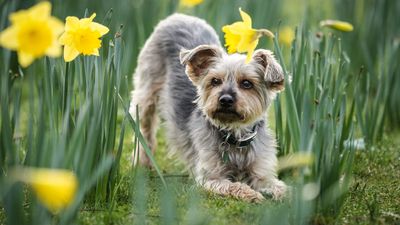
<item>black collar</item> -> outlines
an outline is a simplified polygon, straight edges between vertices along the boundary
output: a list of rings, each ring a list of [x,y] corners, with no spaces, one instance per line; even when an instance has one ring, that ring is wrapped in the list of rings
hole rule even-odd
[[[236,139],[233,133],[229,131],[225,130],[220,130],[221,136],[223,143],[227,143],[230,145],[237,146],[235,147],[242,148],[250,145],[251,143],[255,138],[257,134],[257,129],[259,125],[259,123],[256,123],[253,128],[251,132],[247,134],[243,137],[239,139]]]

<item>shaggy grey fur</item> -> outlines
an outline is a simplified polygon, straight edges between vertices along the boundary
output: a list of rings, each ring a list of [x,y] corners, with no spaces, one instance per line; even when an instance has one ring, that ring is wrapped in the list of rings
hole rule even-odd
[[[141,130],[153,152],[156,148],[157,112],[165,121],[167,141],[171,152],[179,156],[193,173],[197,183],[209,190],[222,195],[227,195],[246,200],[258,202],[264,199],[261,193],[271,194],[274,199],[280,199],[286,191],[286,185],[277,179],[276,168],[277,162],[275,141],[265,125],[265,113],[276,94],[283,86],[283,71],[269,50],[259,50],[254,53],[252,61],[246,65],[244,55],[235,54],[227,55],[222,48],[215,30],[201,19],[180,14],[174,14],[159,23],[141,51],[134,77],[135,89],[132,94],[131,111],[133,115],[138,104],[141,121]],[[237,100],[235,106],[238,112],[244,112],[237,118],[228,113],[216,118],[215,110],[220,108],[217,98],[222,94],[230,92]],[[242,148],[226,145],[221,137],[221,129],[228,131],[238,139],[251,132],[256,126],[257,135],[250,145]],[[222,73],[221,85],[210,96],[205,96],[209,87],[205,77]],[[243,89],[237,81],[239,76],[247,77],[256,81],[253,93]],[[149,158],[140,150],[140,157],[134,156],[142,165],[150,166]],[[224,160],[224,153],[228,160]]]

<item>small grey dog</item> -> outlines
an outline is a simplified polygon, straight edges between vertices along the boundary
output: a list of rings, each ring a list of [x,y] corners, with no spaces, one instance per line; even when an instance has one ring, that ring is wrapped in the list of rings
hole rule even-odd
[[[277,178],[276,169],[277,163],[275,138],[268,131],[265,118],[266,110],[276,95],[284,87],[284,77],[281,66],[276,61],[271,51],[262,49],[255,51],[250,62],[245,64],[246,55],[237,54],[228,55],[222,48],[217,35],[213,28],[202,19],[175,13],[159,23],[141,51],[134,77],[135,90],[133,91],[130,111],[133,116],[138,105],[141,131],[153,153],[156,148],[156,132],[159,113],[165,122],[167,139],[170,151],[181,158],[193,174],[197,183],[212,192],[225,196],[230,196],[252,202],[259,202],[264,199],[263,194],[271,195],[273,199],[282,199],[288,187]],[[150,166],[150,160],[141,148],[134,160],[145,166]]]

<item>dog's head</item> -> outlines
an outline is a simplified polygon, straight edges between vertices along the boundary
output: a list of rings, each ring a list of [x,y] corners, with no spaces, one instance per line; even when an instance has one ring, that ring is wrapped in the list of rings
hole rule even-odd
[[[182,50],[180,54],[181,63],[186,66],[186,73],[190,79],[197,88],[198,96],[197,104],[214,125],[224,128],[236,128],[254,123],[258,119],[263,116],[267,108],[278,92],[282,90],[284,86],[284,75],[281,67],[275,59],[271,51],[262,49],[255,51],[250,62],[246,64],[245,62],[246,56],[238,54],[228,55],[216,46],[202,45],[190,50]]]

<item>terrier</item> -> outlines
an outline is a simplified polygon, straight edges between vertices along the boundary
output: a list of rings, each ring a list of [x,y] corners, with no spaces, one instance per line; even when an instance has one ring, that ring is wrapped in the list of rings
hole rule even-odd
[[[262,49],[255,51],[250,62],[246,63],[246,56],[239,54],[228,55],[222,48],[215,30],[202,19],[180,14],[173,14],[159,23],[141,50],[134,76],[134,88],[130,109],[133,116],[138,105],[141,131],[153,153],[156,148],[156,132],[159,113],[165,122],[167,140],[170,151],[179,156],[192,172],[197,183],[212,192],[225,196],[230,196],[252,202],[261,202],[264,198],[263,194],[271,195],[273,199],[282,199],[288,187],[277,178],[276,141],[267,128],[265,116],[267,109],[277,94],[284,86],[284,75],[281,67],[275,59],[271,51]],[[139,149],[139,162],[142,166],[150,166],[150,161],[143,149]]]

